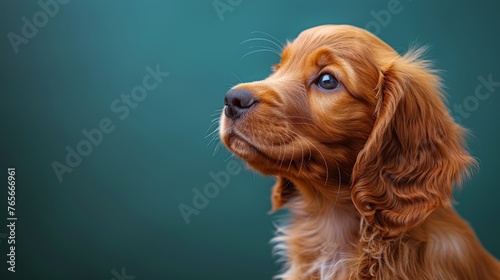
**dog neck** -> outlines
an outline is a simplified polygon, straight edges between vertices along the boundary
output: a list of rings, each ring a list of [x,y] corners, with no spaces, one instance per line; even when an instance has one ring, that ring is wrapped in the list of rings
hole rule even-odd
[[[291,214],[291,221],[286,229],[281,230],[281,235],[275,238],[278,249],[285,249],[288,256],[288,262],[292,264],[301,264],[300,267],[290,267],[287,272],[296,275],[303,275],[316,276],[323,275],[338,276],[344,273],[342,262],[354,255],[359,237],[360,217],[351,200],[349,192],[349,186],[335,183],[336,187],[328,188],[328,193],[316,193],[320,189],[325,189],[325,187],[317,188],[312,185],[301,182],[293,182],[301,194],[288,204]]]

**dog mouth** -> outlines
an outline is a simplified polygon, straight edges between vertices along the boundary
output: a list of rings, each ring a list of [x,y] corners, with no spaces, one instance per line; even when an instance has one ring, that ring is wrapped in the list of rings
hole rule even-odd
[[[221,136],[222,141],[227,148],[234,154],[248,163],[250,167],[254,168],[264,175],[272,175],[287,173],[296,169],[299,170],[303,168],[304,162],[307,155],[304,150],[292,152],[288,155],[284,153],[290,148],[289,145],[293,146],[292,144],[283,142],[266,145],[266,143],[261,143],[255,142],[255,140],[238,130],[236,126],[230,125]],[[256,139],[261,139],[258,135]]]
[[[221,129],[220,137],[225,146],[234,154],[252,165],[256,165],[261,167],[269,165],[269,163],[276,163],[277,160],[273,157],[273,150],[264,143],[259,143],[238,129],[241,124],[237,124],[233,122],[226,122]],[[246,126],[247,130],[250,126]],[[259,139],[261,137],[255,136]]]
[[[229,150],[238,156],[247,161],[254,160],[263,157],[267,157],[267,155],[260,149],[249,139],[241,133],[232,128],[227,134],[223,136],[224,141]]]

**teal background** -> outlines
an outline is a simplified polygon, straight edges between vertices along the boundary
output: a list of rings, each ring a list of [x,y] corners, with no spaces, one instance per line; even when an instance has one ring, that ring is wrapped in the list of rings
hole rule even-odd
[[[36,1],[0,1],[1,109],[0,165],[2,186],[6,186],[7,179],[6,168],[12,166],[17,167],[17,259],[15,276],[6,272],[7,239],[0,237],[0,279],[118,279],[112,272],[125,268],[127,274],[137,279],[269,279],[279,271],[268,243],[273,235],[273,222],[278,216],[266,214],[270,208],[269,195],[273,180],[247,170],[230,178],[230,183],[187,225],[178,210],[179,203],[192,204],[193,188],[201,189],[213,180],[208,173],[225,170],[230,155],[223,147],[213,156],[218,141],[210,143],[211,121],[222,107],[224,94],[231,85],[266,77],[279,57],[269,52],[261,52],[242,57],[257,46],[273,46],[268,42],[242,42],[248,39],[267,36],[252,31],[266,32],[282,41],[293,39],[303,29],[322,24],[345,23],[363,27],[375,18],[370,12],[386,9],[389,1],[243,1],[219,17],[211,1],[95,1],[70,1],[26,44],[19,46],[19,54],[15,53],[7,37],[10,31],[21,35],[22,17],[30,18],[41,8]],[[402,10],[377,34],[401,53],[412,43],[418,42],[432,46],[428,56],[442,70],[451,109],[473,94],[480,76],[492,75],[494,81],[500,81],[499,54],[500,1],[461,1],[400,0]],[[500,258],[500,222],[498,170],[500,166],[499,95],[498,89],[462,122],[475,135],[468,141],[472,154],[480,160],[480,169],[456,195],[458,211],[471,223],[486,248]],[[84,137],[81,131],[97,128],[103,118],[110,118],[116,127],[72,173],[63,174],[63,181],[59,182],[51,166],[52,161],[64,162],[67,144],[74,148]],[[141,83],[147,65],[157,66],[171,74],[122,121],[109,109],[112,102]],[[6,233],[7,191],[6,187],[0,193],[0,233]]]

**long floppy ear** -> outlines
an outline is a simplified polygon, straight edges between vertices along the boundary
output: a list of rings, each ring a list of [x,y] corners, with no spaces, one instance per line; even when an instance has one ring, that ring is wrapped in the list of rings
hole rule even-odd
[[[272,206],[272,211],[274,212],[280,210],[290,199],[298,194],[298,191],[295,186],[291,181],[286,178],[279,176],[281,177],[277,177],[277,181],[273,187],[272,192],[271,198]]]
[[[469,165],[475,162],[464,147],[464,136],[465,130],[454,122],[443,101],[443,95],[440,88],[440,80],[430,68],[428,62],[419,58],[423,51],[415,50],[404,56],[396,58],[381,75],[377,95],[376,119],[373,130],[360,154],[353,169],[352,182],[352,198],[358,211],[365,217],[366,221],[384,236],[391,237],[408,231],[423,222],[436,207],[450,205],[454,183],[460,184],[462,174],[469,174]]]

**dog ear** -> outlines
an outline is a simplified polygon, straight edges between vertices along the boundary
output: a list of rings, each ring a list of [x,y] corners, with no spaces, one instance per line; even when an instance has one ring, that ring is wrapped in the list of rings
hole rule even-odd
[[[292,182],[286,178],[280,176],[277,177],[277,181],[273,187],[272,190],[271,200],[272,204],[272,212],[280,210],[290,199],[294,197],[298,194],[298,190]]]
[[[443,101],[443,95],[440,89],[440,80],[430,68],[428,62],[419,58],[423,51],[417,50],[395,59],[385,71],[381,73],[377,90],[376,120],[372,131],[363,149],[358,156],[352,173],[352,198],[358,211],[365,217],[366,221],[384,236],[395,236],[408,231],[423,222],[436,207],[449,205],[454,183],[460,183],[462,174],[469,174],[469,166],[475,162],[464,147],[464,136],[465,130],[454,122]]]

